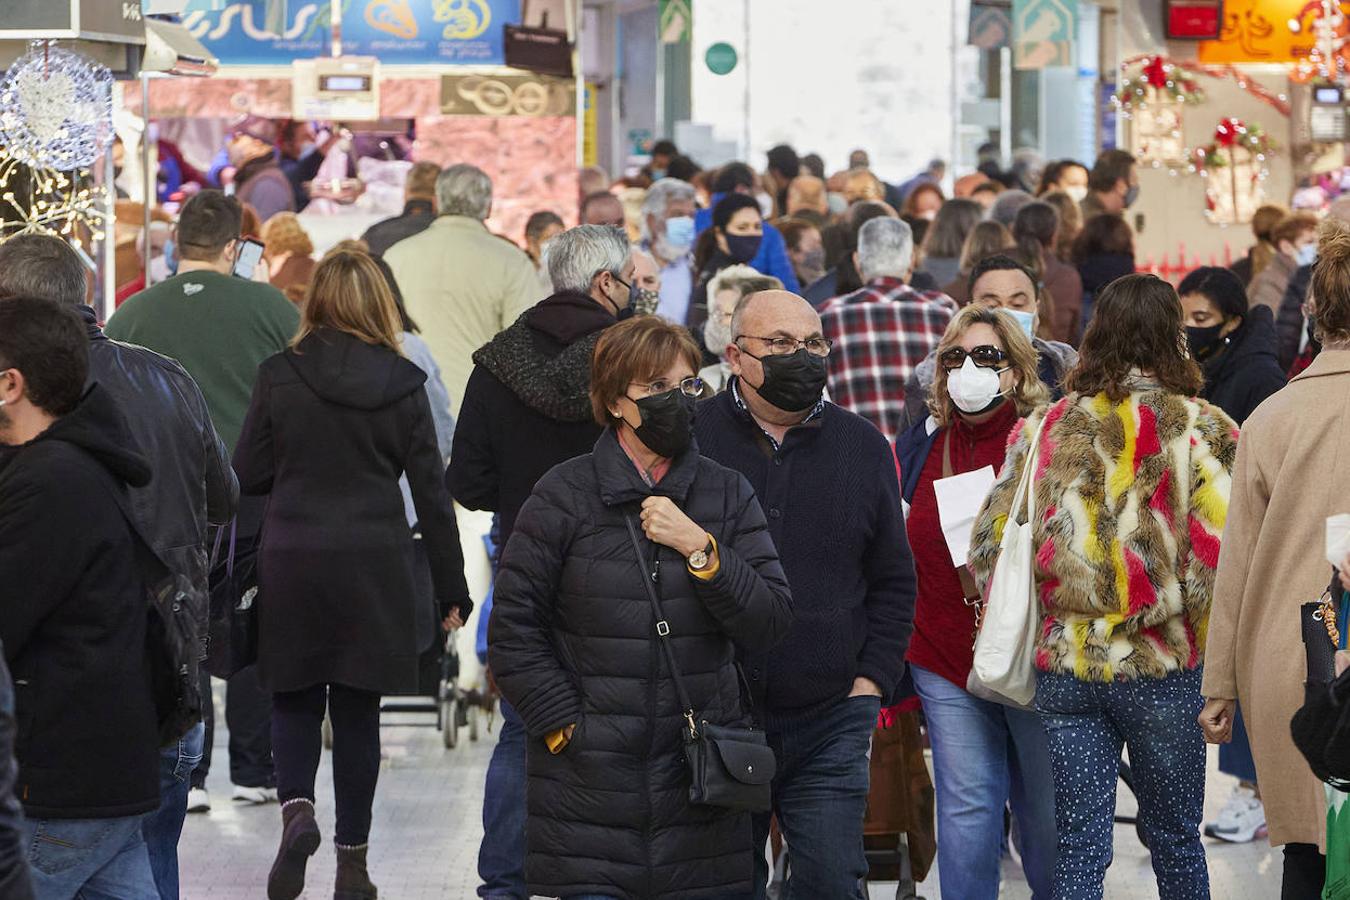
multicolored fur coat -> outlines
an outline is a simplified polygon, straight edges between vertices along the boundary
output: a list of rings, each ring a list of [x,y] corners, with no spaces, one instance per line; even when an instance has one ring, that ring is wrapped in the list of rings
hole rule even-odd
[[[981,584],[987,583],[996,562],[1005,525],[1036,428],[1044,414],[1035,487],[1036,582],[1045,617],[1036,655],[1037,668],[1096,682],[1157,677],[1198,666],[1203,655],[1215,573],[1230,492],[1238,430],[1219,408],[1152,388],[1138,390],[1118,404],[1106,397],[1071,395],[1014,427],[1004,468],[975,523],[969,567]]]

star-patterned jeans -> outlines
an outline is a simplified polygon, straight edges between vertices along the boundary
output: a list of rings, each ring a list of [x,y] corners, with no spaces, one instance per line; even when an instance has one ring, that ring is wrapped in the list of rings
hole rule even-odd
[[[1102,897],[1105,873],[1112,860],[1114,811],[1122,747],[1127,749],[1138,803],[1140,825],[1151,854],[1161,900],[1209,898],[1209,880],[1199,828],[1203,811],[1206,747],[1196,719],[1204,703],[1200,693],[1201,671],[1196,669],[1157,679],[1095,683],[1060,674],[1041,673],[1035,702],[1048,736],[1054,778],[1059,849],[1054,892],[1055,900],[1097,900]]]

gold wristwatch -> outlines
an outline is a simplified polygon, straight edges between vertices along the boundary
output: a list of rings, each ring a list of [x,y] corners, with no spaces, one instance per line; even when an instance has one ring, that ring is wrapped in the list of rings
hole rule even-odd
[[[706,546],[702,549],[696,551],[687,558],[687,565],[690,570],[694,572],[698,572],[705,569],[709,566],[714,548],[713,542],[710,538]]]

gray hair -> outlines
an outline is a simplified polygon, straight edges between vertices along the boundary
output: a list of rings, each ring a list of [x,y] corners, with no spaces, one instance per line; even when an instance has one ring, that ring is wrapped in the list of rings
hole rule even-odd
[[[663,218],[671,200],[681,200],[696,201],[696,190],[692,185],[680,179],[667,177],[656,181],[649,189],[641,207],[641,231],[644,238],[650,239],[648,216],[653,215]]]
[[[589,294],[593,279],[601,272],[620,273],[632,252],[624,229],[615,226],[581,225],[559,234],[549,244],[545,260],[554,291],[558,293],[567,292]]]
[[[903,220],[886,217],[879,217],[867,221],[859,231],[858,240],[859,270],[864,281],[886,276],[903,278],[909,274],[913,260],[913,239],[911,227]]]
[[[0,296],[22,296],[51,301],[70,306],[83,306],[86,301],[87,282],[85,265],[74,249],[62,239],[50,234],[27,233],[14,236],[0,245]]]
[[[458,164],[447,167],[436,179],[436,191],[438,208],[441,215],[465,216],[481,221],[488,218],[492,203],[492,182],[488,175],[480,169],[470,164]]]
[[[1016,219],[1018,212],[1025,206],[1036,199],[1025,191],[1013,189],[1002,192],[995,201],[989,211],[989,219],[1000,223],[1006,228],[1011,229]]]

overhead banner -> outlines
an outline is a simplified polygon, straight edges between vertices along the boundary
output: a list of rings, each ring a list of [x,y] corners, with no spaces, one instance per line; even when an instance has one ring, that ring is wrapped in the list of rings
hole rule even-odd
[[[577,84],[571,79],[533,73],[513,75],[446,74],[441,77],[441,114],[447,116],[576,116]]]
[[[1308,60],[1317,41],[1322,10],[1321,3],[1310,3],[1305,0],[1225,0],[1220,37],[1216,40],[1200,41],[1198,54],[1199,60],[1206,63],[1294,63]],[[1350,11],[1350,3],[1340,3],[1341,11]]]
[[[692,13],[691,0],[660,0],[659,12],[660,10],[659,24],[661,44],[676,44],[689,42],[692,34]]]
[[[183,25],[224,65],[288,65],[295,59],[331,55],[331,4],[326,0],[290,1],[284,10],[284,29],[277,4],[263,0],[188,0],[182,19]]]
[[[438,64],[505,65],[503,30],[505,25],[520,23],[521,0],[345,0],[341,22],[342,49],[345,55],[375,56],[384,64]]]
[[[1015,68],[1024,70],[1039,69],[1051,66],[1074,66],[1073,44],[1077,29],[1077,0],[1013,0],[1013,39]]]

